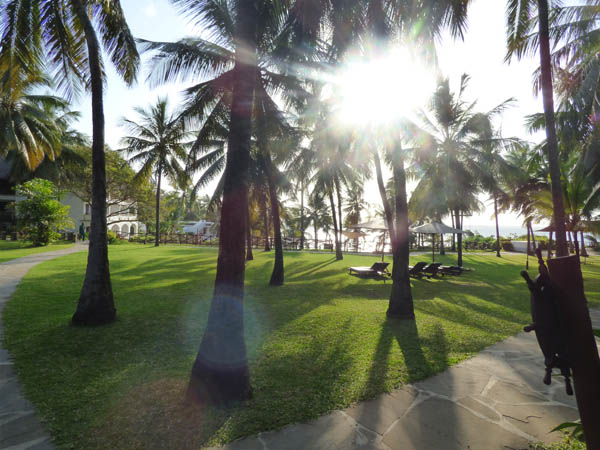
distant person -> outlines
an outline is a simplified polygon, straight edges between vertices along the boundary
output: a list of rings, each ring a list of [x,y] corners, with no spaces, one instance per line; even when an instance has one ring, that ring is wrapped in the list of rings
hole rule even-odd
[[[86,231],[84,223],[82,222],[79,228],[79,240],[84,241],[86,236]]]

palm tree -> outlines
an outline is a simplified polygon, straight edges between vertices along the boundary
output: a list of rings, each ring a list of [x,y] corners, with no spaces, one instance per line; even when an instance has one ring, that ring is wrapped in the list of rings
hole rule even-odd
[[[479,189],[479,178],[483,168],[478,164],[479,152],[475,144],[482,141],[477,134],[481,126],[481,116],[473,113],[474,103],[466,103],[462,97],[468,84],[468,75],[462,75],[458,95],[451,91],[448,79],[441,79],[430,103],[429,112],[421,111],[419,115],[419,124],[414,123],[409,125],[409,132],[413,137],[415,148],[415,162],[418,169],[415,173],[421,178],[415,190],[438,214],[443,215],[443,205],[447,205],[446,211],[453,215],[456,228],[461,229],[461,218],[464,213],[480,210],[477,196]],[[462,235],[458,234],[457,242],[458,252],[458,265],[462,265]],[[503,109],[504,103],[487,113],[488,118]]]
[[[412,36],[418,36],[424,40],[431,42],[443,26],[449,26],[453,34],[461,36],[466,23],[466,12],[469,1],[432,1],[416,2],[409,6],[404,2],[388,2],[377,0],[363,2],[297,2],[292,9],[289,20],[292,38],[299,48],[299,58],[309,63],[319,58],[323,42],[329,42],[324,52],[331,62],[338,61],[352,43],[360,41],[366,36],[374,37],[379,42],[388,41],[395,30],[409,31]],[[406,196],[406,185],[402,184],[395,187],[395,225],[392,221],[391,208],[386,197],[382,195],[394,252],[394,270],[392,276],[394,282],[387,313],[388,317],[414,318],[408,268],[408,210]],[[402,136],[395,135],[398,141],[388,145],[394,183],[405,183],[404,157],[399,139]],[[418,31],[411,26],[418,23]],[[382,183],[378,173],[378,185]]]
[[[80,86],[89,86],[92,99],[92,175],[93,190],[91,231],[86,273],[76,311],[72,319],[73,324],[100,324],[114,320],[116,313],[112,291],[108,261],[106,207],[106,193],[104,159],[104,129],[103,94],[104,73],[99,34],[105,50],[118,72],[128,84],[135,81],[139,59],[134,40],[127,25],[119,0],[105,1],[63,0],[58,6],[55,0],[38,0],[34,2],[22,2],[18,0],[9,0],[4,2],[1,19],[0,66],[12,71],[20,67],[34,73],[41,66],[42,55],[46,55],[43,62],[55,70],[57,84],[69,94],[76,93]]]
[[[139,122],[123,118],[122,122],[129,134],[122,139],[122,143],[126,146],[123,150],[131,157],[129,162],[142,164],[136,176],[137,179],[148,179],[153,172],[156,180],[156,225],[155,246],[159,247],[160,237],[160,204],[161,182],[163,175],[167,178],[173,186],[182,186],[185,182],[185,173],[180,163],[187,157],[186,147],[188,144],[183,141],[187,135],[184,129],[182,121],[172,115],[168,115],[168,103],[166,99],[159,98],[156,103],[148,109],[139,107],[134,109],[139,117]]]
[[[196,191],[223,170],[224,140],[230,134],[226,118],[231,108],[232,97],[234,53],[232,49],[235,45],[233,25],[235,13],[229,9],[230,5],[220,5],[205,10],[206,22],[219,33],[219,38],[212,41],[188,38],[174,43],[142,41],[147,50],[159,50],[153,60],[155,64],[151,77],[154,81],[163,82],[178,78],[209,75],[211,79],[199,83],[186,90],[187,103],[181,115],[187,122],[200,123],[201,130],[190,152],[189,171],[206,170],[195,186]],[[283,93],[290,104],[296,101],[291,97],[303,95],[299,81],[289,69],[281,70],[282,33],[284,22],[270,19],[269,14],[276,15],[284,11],[276,11],[276,5],[266,2],[261,8],[258,43],[256,53],[253,118],[256,125],[253,130],[256,138],[255,144],[263,155],[256,158],[269,185],[275,240],[275,259],[271,282],[272,286],[283,284],[283,252],[280,230],[280,220],[275,185],[273,181],[276,171],[269,161],[272,155],[267,147],[274,136],[289,135],[293,132],[271,96],[276,93]]]
[[[507,195],[504,181],[514,169],[502,156],[503,150],[509,150],[522,143],[516,138],[503,138],[499,130],[494,129],[493,122],[494,116],[502,112],[513,100],[508,98],[501,106],[486,114],[479,113],[474,115],[473,119],[476,137],[471,142],[476,151],[474,156],[479,167],[479,182],[482,189],[490,195],[493,202],[496,233],[496,256],[501,258],[500,249],[500,236],[498,218],[498,198]]]
[[[323,193],[319,192],[314,192],[308,197],[307,216],[308,224],[312,224],[314,232],[314,250],[318,249],[318,231],[321,229],[327,232],[331,229],[332,223],[332,217],[329,213],[327,205],[326,205]]]
[[[565,210],[563,200],[560,176],[560,168],[554,109],[552,70],[550,47],[549,8],[548,0],[509,0],[507,12],[508,46],[507,61],[515,54],[519,58],[526,53],[539,50],[540,58],[541,88],[546,126],[547,152],[551,182],[551,189],[553,201],[553,214],[555,227],[557,256],[568,256],[565,222]],[[528,38],[536,21],[538,26],[537,45],[532,45],[532,41]],[[537,17],[532,16],[537,3]]]
[[[58,113],[66,111],[68,105],[66,101],[56,96],[33,94],[33,89],[41,87],[50,87],[50,81],[40,73],[6,70],[0,77],[0,156],[5,157],[12,152],[16,153],[24,163],[27,170],[32,171],[38,167],[46,157],[53,162],[61,150],[62,131],[57,123]]]
[[[193,3],[187,0],[171,0],[174,4],[205,28],[233,47],[225,59],[214,44],[203,41],[200,50],[206,50],[202,56],[189,66],[189,60],[182,59],[185,67],[198,67],[202,70],[216,71],[233,65],[233,69],[218,77],[218,81],[198,86],[198,92],[203,89],[207,94],[227,79],[231,96],[231,102],[221,215],[219,251],[215,287],[207,324],[193,368],[186,396],[192,401],[206,400],[217,403],[226,403],[246,399],[251,396],[251,390],[244,337],[243,310],[245,264],[246,218],[248,204],[247,193],[247,181],[250,158],[253,102],[257,79],[257,44],[264,41],[258,37],[268,33],[281,17],[281,10],[277,10],[278,2],[235,2],[233,14],[228,9],[230,5],[212,0],[204,0]],[[201,98],[196,98],[201,104],[197,110],[203,119],[208,119],[204,113],[206,104]]]

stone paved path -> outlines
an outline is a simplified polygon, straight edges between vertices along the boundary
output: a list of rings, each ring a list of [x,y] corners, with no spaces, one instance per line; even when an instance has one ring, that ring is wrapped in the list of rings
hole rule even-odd
[[[562,438],[559,433],[549,433],[558,423],[579,418],[574,397],[566,396],[562,378],[555,378],[550,386],[543,385],[543,361],[534,333],[521,333],[487,348],[474,357],[424,381],[405,386],[391,393],[344,410],[335,411],[310,423],[293,425],[278,431],[261,433],[257,436],[234,442],[222,448],[228,450],[464,450],[496,450],[527,449],[530,441],[551,441]],[[591,311],[594,328],[600,328],[600,311]]]
[[[49,435],[37,418],[34,406],[24,398],[12,367],[13,364],[7,352],[3,347],[2,309],[14,292],[20,281],[31,268],[41,262],[71,253],[87,250],[87,244],[77,244],[67,249],[35,254],[5,262],[0,264],[0,449],[7,450],[47,450],[54,449]]]

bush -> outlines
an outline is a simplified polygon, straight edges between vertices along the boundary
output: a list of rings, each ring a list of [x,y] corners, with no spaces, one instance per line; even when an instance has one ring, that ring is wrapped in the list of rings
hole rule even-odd
[[[59,192],[53,183],[47,180],[34,179],[16,187],[17,194],[26,198],[21,201],[17,202],[16,208],[18,225],[26,240],[31,240],[34,246],[48,245],[52,241],[57,240],[60,236],[58,232],[68,227],[72,227],[73,223],[69,217],[69,206],[62,205],[59,200]]]
[[[467,235],[463,240],[463,247],[467,250],[489,250],[487,251],[495,250],[496,238],[492,236],[485,237],[477,233],[478,234]]]
[[[107,233],[107,238],[108,244],[114,244],[119,241],[118,237],[116,233],[117,232],[111,231],[109,230]]]

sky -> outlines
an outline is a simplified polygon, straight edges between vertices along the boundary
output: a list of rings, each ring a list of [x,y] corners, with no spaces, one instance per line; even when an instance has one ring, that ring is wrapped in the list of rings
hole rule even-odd
[[[449,77],[452,87],[456,89],[463,72],[470,75],[469,87],[465,97],[469,100],[477,100],[477,111],[487,111],[510,97],[517,99],[515,106],[506,111],[497,125],[501,127],[504,136],[516,136],[539,143],[543,135],[529,136],[523,125],[524,116],[543,111],[541,97],[534,97],[532,87],[532,74],[539,64],[537,57],[514,61],[509,65],[504,62],[505,50],[505,1],[495,0],[476,0],[470,5],[468,27],[463,40],[455,40],[447,33],[443,33],[436,46],[439,66],[442,74]],[[146,81],[148,73],[148,56],[142,56],[143,63],[137,84],[128,88],[112,68],[108,68],[107,88],[105,95],[106,141],[114,149],[121,147],[120,140],[125,131],[118,125],[123,116],[134,120],[133,108],[137,106],[145,107],[155,102],[158,97],[167,97],[171,106],[176,106],[182,97],[178,93],[187,85],[173,84],[152,88]],[[166,0],[121,0],[128,23],[135,37],[158,41],[173,41],[189,35],[198,35],[201,31],[187,22]],[[89,96],[82,96],[75,104],[74,109],[81,111],[82,115],[75,128],[91,136],[91,106]],[[487,206],[483,213],[465,218],[465,226],[491,225],[492,210],[482,196]],[[378,191],[374,180],[365,183],[365,196],[368,203],[380,204]],[[513,214],[504,214],[500,216],[500,226],[519,226],[522,221]],[[409,193],[414,188],[415,182],[408,184]]]

